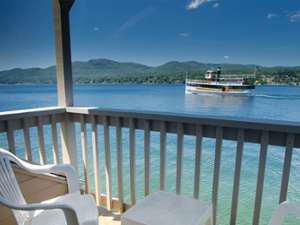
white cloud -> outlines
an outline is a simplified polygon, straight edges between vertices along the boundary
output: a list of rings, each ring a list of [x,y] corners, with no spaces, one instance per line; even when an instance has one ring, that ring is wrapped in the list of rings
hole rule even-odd
[[[290,20],[290,22],[295,23],[296,22],[300,22],[300,11],[297,11],[288,15]]]
[[[230,56],[226,55],[225,54],[224,59],[226,59],[226,60],[230,58]]]
[[[275,13],[268,13],[266,16],[267,19],[270,20],[272,19],[281,17],[281,18],[285,17],[292,23],[300,22],[300,10],[296,10],[298,11],[283,11],[283,12],[279,14]]]
[[[187,9],[190,10],[196,9],[202,5],[209,2],[214,2],[218,0],[191,0],[191,2],[187,5]]]
[[[117,33],[121,33],[126,31],[131,28],[135,26],[141,21],[152,14],[155,10],[156,9],[152,6],[148,6],[141,11],[131,17],[121,25],[117,31]]]
[[[214,8],[218,8],[220,5],[218,2],[216,3],[214,3],[212,7]]]
[[[189,37],[192,35],[189,33],[183,32],[178,34],[180,35],[178,36],[185,38]]]
[[[97,32],[98,30],[99,32],[99,27],[93,27],[93,31]]]
[[[268,13],[267,15],[267,19],[272,19],[280,16],[276,15],[278,14],[272,13]]]

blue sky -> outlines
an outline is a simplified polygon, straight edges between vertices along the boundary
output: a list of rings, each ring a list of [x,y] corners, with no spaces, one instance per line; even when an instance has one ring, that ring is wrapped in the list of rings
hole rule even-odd
[[[158,65],[171,60],[177,60],[182,61],[195,60],[203,62],[256,64],[269,66],[276,65],[300,65],[300,0],[294,0],[137,0],[76,0],[71,13],[71,26],[72,54],[73,60],[88,60],[94,58],[107,58],[122,61],[129,61],[138,62],[150,65]],[[0,70],[18,67],[44,67],[55,64],[52,8],[52,0],[11,0],[0,2]]]

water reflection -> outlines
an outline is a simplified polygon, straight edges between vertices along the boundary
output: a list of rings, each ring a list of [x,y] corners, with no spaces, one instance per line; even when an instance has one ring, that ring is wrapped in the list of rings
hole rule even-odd
[[[185,94],[185,111],[195,111],[195,109],[201,108],[201,110],[204,114],[221,115],[225,114],[229,116],[239,116],[243,117],[248,115],[252,110],[255,99],[253,96],[245,95],[235,95],[211,94],[202,93],[200,94]]]

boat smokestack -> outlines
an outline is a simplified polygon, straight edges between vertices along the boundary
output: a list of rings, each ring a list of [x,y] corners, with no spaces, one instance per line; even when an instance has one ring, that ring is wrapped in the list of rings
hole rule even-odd
[[[217,81],[219,81],[221,76],[221,67],[218,67],[216,72],[217,76],[216,74]]]
[[[221,75],[222,68],[220,67],[218,67],[217,70],[217,75]]]

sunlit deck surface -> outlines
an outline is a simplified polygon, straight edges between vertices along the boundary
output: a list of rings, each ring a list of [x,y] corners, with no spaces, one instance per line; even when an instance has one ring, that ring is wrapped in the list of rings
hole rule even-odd
[[[120,214],[116,212],[115,213],[113,212],[107,211],[106,209],[102,208],[100,208],[99,213],[99,224],[104,225],[119,225],[121,224],[120,219]]]
[[[35,175],[22,171],[18,169],[15,169],[16,175],[21,188],[24,195],[27,201],[31,203],[37,203],[41,201],[59,196],[67,193],[67,185],[66,181],[64,177],[57,176]],[[105,209],[100,207],[99,210],[99,221],[101,225],[120,225],[120,214],[116,212],[110,212]],[[17,225],[10,210],[0,205],[0,225]]]

